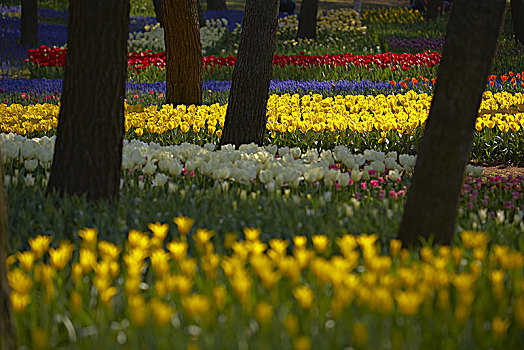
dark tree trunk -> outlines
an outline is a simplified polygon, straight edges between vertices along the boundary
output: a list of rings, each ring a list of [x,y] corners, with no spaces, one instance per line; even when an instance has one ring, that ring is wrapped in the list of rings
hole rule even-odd
[[[506,0],[477,0],[475,1],[458,1],[454,4],[447,29],[442,58],[438,69],[436,86],[428,120],[418,153],[418,157],[399,232],[399,237],[406,246],[417,244],[421,235],[425,240],[434,235],[434,243],[451,244],[454,233],[460,190],[471,147],[475,122],[486,80],[494,54]]]
[[[316,39],[316,29],[318,6],[318,0],[303,0],[300,10],[297,37],[298,38]]]
[[[153,0],[154,8],[155,13],[157,21],[163,27],[164,27],[163,16],[163,11],[162,0]]]
[[[437,19],[439,14],[443,7],[443,0],[428,0],[427,2],[427,6],[426,19],[430,20],[434,20]]]
[[[207,10],[227,10],[226,0],[207,0]]]
[[[514,32],[515,38],[518,41],[524,46],[524,0],[511,0],[511,12]]]
[[[154,4],[154,8],[158,24],[159,22],[162,27],[164,27],[163,18],[163,9],[162,0],[153,0]],[[200,4],[200,0],[197,0],[197,5],[199,24],[200,28],[205,26],[205,20],[202,9]]]
[[[37,46],[38,42],[38,11],[37,0],[21,0],[21,16],[20,39],[20,44],[25,45]]]
[[[197,9],[198,13],[199,27],[201,28],[206,26],[206,22],[204,16],[200,2],[200,0],[197,0]]]
[[[264,133],[266,129],[267,115],[266,111],[272,70],[272,63],[277,27],[279,0],[247,0],[243,19],[241,36],[239,45],[238,54],[233,73],[230,93],[223,134],[220,141],[220,145],[232,144],[238,147],[243,144],[255,143],[262,146]]]
[[[354,10],[359,14],[359,16],[361,15],[362,5],[362,0],[354,0],[353,2],[354,6]]]
[[[198,20],[196,0],[177,0],[175,5],[175,0],[163,0],[165,24],[166,70],[166,100],[168,104],[179,105],[179,104],[190,105],[195,104],[200,105],[202,102],[202,89],[203,85],[202,70],[202,59],[199,24]]]
[[[7,202],[4,184],[3,164],[0,157],[0,349],[12,350],[16,349],[16,340],[15,331],[11,314],[10,292],[6,276],[7,272],[6,263],[6,259],[7,255],[6,251],[8,235],[7,206]]]
[[[59,194],[86,195],[88,200],[115,199],[118,195],[120,183],[124,121],[124,99],[127,68],[127,39],[129,31],[129,0],[84,0],[70,2],[65,74],[55,150],[48,188],[48,194],[56,190]]]

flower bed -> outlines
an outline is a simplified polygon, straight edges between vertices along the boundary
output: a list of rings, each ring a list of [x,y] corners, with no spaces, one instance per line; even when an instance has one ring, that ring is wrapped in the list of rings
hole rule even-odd
[[[299,147],[307,150],[314,143],[318,147],[331,149],[337,145],[347,145],[359,153],[367,148],[404,153],[414,153],[420,139],[429,111],[432,96],[409,91],[405,94],[368,96],[350,95],[325,98],[320,95],[271,95],[268,101],[267,142],[283,146]],[[145,141],[153,141],[165,144],[176,144],[198,140],[202,145],[207,142],[216,142],[222,133],[227,105],[214,104],[209,106],[177,106],[165,105],[159,110],[156,106],[126,105],[125,129],[127,138],[139,136]],[[524,125],[524,98],[521,93],[513,94],[502,92],[494,94],[488,91],[484,93],[475,126],[476,130],[472,155],[478,160],[494,162],[493,151],[497,158],[515,161],[522,159],[522,129]],[[34,136],[55,134],[58,121],[59,105],[41,104],[26,106],[15,104],[10,105],[0,104],[0,110],[4,117],[0,125],[3,132]],[[496,152],[497,149],[505,149],[504,153]]]
[[[301,54],[288,56],[275,54],[273,60],[273,65],[277,65],[282,67],[290,65],[305,68],[322,65],[333,66],[344,66],[353,65],[357,67],[364,67],[369,68],[373,67],[385,69],[388,68],[393,71],[397,69],[407,70],[412,66],[433,67],[439,63],[440,58],[440,54],[435,52],[425,51],[427,52],[414,54],[398,54],[388,53],[373,55],[356,55],[349,53],[333,55],[307,55]],[[25,60],[34,64],[40,67],[65,67],[65,62],[66,48],[51,48],[46,46],[42,46],[38,48],[28,50],[28,59]],[[165,53],[144,52],[132,52],[128,54],[128,63],[129,69],[133,69],[139,71],[144,69],[149,66],[165,67]],[[204,68],[209,69],[233,66],[236,60],[235,56],[219,57],[210,56],[208,57],[203,57]]]
[[[436,52],[368,54],[399,49],[391,38],[403,38],[412,51],[423,51],[433,44],[428,38],[442,38],[447,17],[426,24],[419,13],[401,9],[364,9],[360,20],[352,10],[320,13],[317,40],[295,40],[296,15],[280,19],[271,91],[289,94],[270,96],[264,146],[245,145],[236,150],[229,146],[214,148],[223,127],[228,93],[239,31],[228,32],[222,19],[206,37],[204,106],[165,106],[165,56],[151,52],[131,53],[119,200],[112,203],[89,203],[83,198],[45,194],[52,160],[62,80],[0,81],[1,146],[8,203],[8,276],[19,344],[28,348],[172,348],[259,348],[518,348],[524,336],[524,242],[524,177],[489,175],[477,163],[521,162],[524,157],[524,112],[521,49],[514,45],[505,26],[477,118],[470,165],[466,167],[460,195],[453,246],[404,250],[396,239],[420,139],[428,113],[440,55]],[[65,50],[42,47],[34,51],[34,61],[13,70],[11,64],[2,62],[0,73],[53,79],[62,76]],[[152,18],[133,18],[135,44],[151,50],[150,40],[160,40]],[[14,43],[20,20],[3,14],[0,30]],[[241,12],[216,12],[217,18],[231,17],[226,25],[233,29]],[[52,34],[45,26],[45,37],[65,38],[62,25]],[[149,17],[153,6],[150,1],[143,9]],[[135,12],[141,3],[132,1]],[[64,43],[43,41],[50,46]]]
[[[269,89],[270,93],[282,94],[286,93],[311,94],[320,94],[326,97],[341,95],[358,95],[362,94],[371,95],[403,93],[407,90],[412,90],[418,93],[431,93],[437,78],[430,78],[420,75],[416,77],[407,77],[401,80],[378,81],[362,80],[306,80],[302,81],[290,80],[271,80]],[[0,92],[3,96],[3,103],[7,105],[16,103],[24,105],[36,104],[42,102],[55,104],[59,102],[63,83],[63,79],[0,79]],[[162,81],[152,83],[142,82],[126,82],[126,100],[129,104],[156,105],[160,107],[165,104],[166,83]],[[490,75],[485,89],[494,93],[503,91],[515,93],[521,91],[524,86],[523,73],[516,73],[511,71],[500,76]],[[203,80],[203,104],[226,103],[231,85],[229,80]]]
[[[226,347],[236,347],[239,341],[249,346],[309,348],[356,346],[378,348],[427,347],[444,338],[448,347],[517,347],[524,331],[524,281],[520,272],[524,264],[524,255],[508,246],[488,245],[489,237],[482,232],[462,231],[462,246],[421,249],[420,257],[402,248],[400,241],[392,240],[385,255],[376,245],[377,235],[342,235],[334,241],[323,235],[295,236],[292,243],[277,238],[264,243],[259,240],[260,229],[248,227],[243,229],[242,241],[237,233],[230,233],[219,243],[214,231],[201,228],[189,235],[194,219],[181,216],[174,218],[179,234],[172,240],[164,243],[170,224],[152,223],[147,226],[153,234],[130,229],[125,245],[118,246],[106,241],[97,241],[97,229],[79,229],[78,236],[82,238],[78,246],[63,240],[57,248],[51,247],[52,237],[38,236],[29,240],[30,249],[8,257],[8,281],[12,289],[11,298],[16,321],[23,333],[31,329],[19,342],[30,347],[51,347],[118,344],[122,347],[167,346],[175,341],[182,347],[214,348],[219,343]],[[222,252],[216,251],[216,245],[222,246]]]

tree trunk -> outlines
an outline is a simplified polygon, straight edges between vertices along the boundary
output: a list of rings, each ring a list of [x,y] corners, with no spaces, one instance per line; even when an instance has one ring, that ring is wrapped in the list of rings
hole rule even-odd
[[[175,5],[175,0],[163,0],[165,27],[166,69],[166,100],[168,104],[179,105],[179,104],[190,105],[194,104],[199,105],[202,103],[202,89],[203,85],[202,70],[202,59],[199,24],[198,20],[196,0],[177,0]]]
[[[303,0],[300,10],[297,37],[298,38],[316,39],[316,29],[318,6],[318,0]]]
[[[25,45],[37,46],[38,42],[38,11],[37,0],[21,0],[21,16],[20,39],[20,44]]]
[[[429,20],[434,20],[438,18],[439,14],[443,7],[443,0],[428,0],[427,2],[427,6],[426,19]]]
[[[153,0],[154,8],[155,13],[157,21],[161,25],[159,26],[164,27],[163,16],[163,11],[162,0]]]
[[[7,254],[6,251],[8,235],[7,202],[4,184],[4,177],[2,161],[0,157],[0,349],[12,350],[16,349],[16,337],[11,312],[11,307],[9,289],[6,274],[7,274],[6,261]]]
[[[227,10],[226,0],[207,0],[207,10]]]
[[[438,69],[436,86],[428,120],[418,153],[418,157],[399,232],[399,237],[406,246],[417,244],[420,235],[426,240],[433,235],[435,243],[452,244],[461,185],[463,180],[465,166],[469,158],[476,119],[487,77],[495,51],[498,36],[502,22],[505,0],[477,0],[473,2],[458,1],[454,4],[447,29],[442,58]]]
[[[83,0],[70,2],[65,73],[55,149],[51,173],[47,191],[50,193],[56,190],[59,194],[86,195],[88,200],[115,199],[118,195],[120,183],[124,121],[124,99],[127,68],[127,41],[129,30],[129,0]]]
[[[514,31],[515,39],[519,42],[524,46],[524,0],[511,0],[511,12]]]
[[[237,59],[233,73],[228,105],[223,133],[220,141],[220,145],[232,144],[238,147],[243,144],[255,143],[262,146],[267,119],[267,103],[272,70],[272,63],[277,27],[279,0],[246,0],[246,5],[243,20]]]
[[[154,4],[154,8],[158,24],[159,22],[162,28],[163,26],[164,28],[163,17],[163,9],[162,0],[153,0]],[[201,27],[205,27],[205,20],[201,6],[200,1],[201,0],[197,0],[197,6],[199,25]]]
[[[206,22],[203,13],[202,8],[200,2],[200,0],[197,0],[197,9],[198,15],[199,27],[201,28],[206,26]]]
[[[354,9],[359,15],[361,14],[362,4],[362,0],[354,0]]]

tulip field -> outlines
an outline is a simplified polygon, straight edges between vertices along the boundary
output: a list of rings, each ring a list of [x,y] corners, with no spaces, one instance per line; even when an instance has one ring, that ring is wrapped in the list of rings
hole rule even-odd
[[[523,169],[524,154],[524,48],[512,38],[511,16],[507,14],[480,104],[469,163],[465,168],[453,245],[440,247],[424,241],[420,249],[404,249],[397,233],[433,97],[449,13],[427,23],[420,13],[406,8],[365,7],[360,15],[349,8],[318,10],[316,40],[296,39],[297,14],[279,14],[264,145],[218,146],[223,130],[240,35],[243,10],[204,11],[206,26],[201,28],[203,75],[203,105],[166,105],[164,32],[155,19],[151,2],[132,0],[131,7],[120,198],[114,203],[88,202],[85,197],[46,196],[56,137],[66,54],[67,8],[64,1],[45,1],[39,10],[39,47],[19,46],[20,6],[0,5],[2,48],[0,52],[0,141],[8,206],[7,277],[19,349],[343,349],[520,349],[524,343],[524,176],[489,173],[484,168],[502,164]],[[445,178],[446,173],[435,167],[434,173]]]

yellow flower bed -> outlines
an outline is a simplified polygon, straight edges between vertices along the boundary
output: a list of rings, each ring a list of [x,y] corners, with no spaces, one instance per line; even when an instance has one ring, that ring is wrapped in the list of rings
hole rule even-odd
[[[436,325],[420,323],[421,332],[434,332],[441,327],[459,332],[469,320],[473,319],[483,327],[484,337],[506,337],[509,328],[515,336],[524,330],[524,254],[506,246],[488,246],[488,236],[483,232],[462,231],[462,246],[433,248],[425,247],[416,255],[401,247],[401,241],[391,240],[388,255],[381,254],[376,234],[358,236],[345,234],[332,241],[325,235],[294,236],[292,250],[289,241],[274,238],[265,243],[259,240],[260,229],[244,227],[242,241],[232,232],[221,239],[211,230],[199,228],[189,236],[194,221],[189,217],[176,217],[178,236],[170,242],[165,242],[170,224],[153,223],[148,226],[152,233],[131,230],[123,247],[97,239],[97,229],[82,229],[78,234],[82,239],[79,248],[68,242],[61,242],[57,248],[51,248],[50,236],[39,236],[29,241],[30,250],[18,252],[7,259],[9,284],[12,289],[11,298],[16,320],[32,315],[36,327],[45,311],[50,315],[66,312],[70,315],[72,328],[90,319],[97,319],[99,324],[119,322],[127,316],[134,327],[147,327],[151,322],[158,327],[176,327],[198,324],[204,333],[216,327],[238,327],[238,322],[255,320],[261,329],[277,324],[276,330],[285,329],[294,342],[304,336],[295,322],[297,318],[308,324],[317,318],[321,323],[332,322],[333,327],[348,316],[354,332],[353,343],[367,344],[367,325],[372,319],[401,318],[407,328],[409,318],[416,316],[440,320]],[[44,324],[43,334],[50,340],[61,329]],[[491,322],[491,326],[482,326],[486,322]],[[223,315],[229,315],[224,324]]]
[[[392,130],[402,134],[410,134],[420,126],[424,127],[431,105],[432,95],[415,93],[411,90],[404,94],[392,95],[353,95],[329,97],[326,98],[319,94],[312,94],[301,96],[297,94],[270,95],[267,107],[267,129],[274,132],[289,133],[316,131],[345,132],[349,131],[362,133],[377,130],[384,133]],[[220,137],[224,124],[227,105],[214,104],[209,106],[177,106],[165,105],[159,110],[154,106],[126,105],[125,118],[125,131],[133,131],[140,136],[145,132],[160,134],[173,130],[186,133],[190,130],[197,132],[203,131]],[[503,132],[518,132],[524,125],[524,94],[518,93],[499,92],[494,94],[488,91],[484,93],[475,126],[477,131],[496,128]],[[0,104],[0,114],[2,118],[0,124],[1,131],[23,135],[36,131],[48,131],[57,127],[59,106],[48,104],[40,104],[24,107],[17,104],[10,105]]]
[[[377,8],[363,9],[361,13],[363,22],[370,23],[390,24],[394,23],[403,24],[410,24],[419,22],[424,21],[423,15],[418,11],[411,10],[405,7],[387,8],[380,7],[382,8]]]

